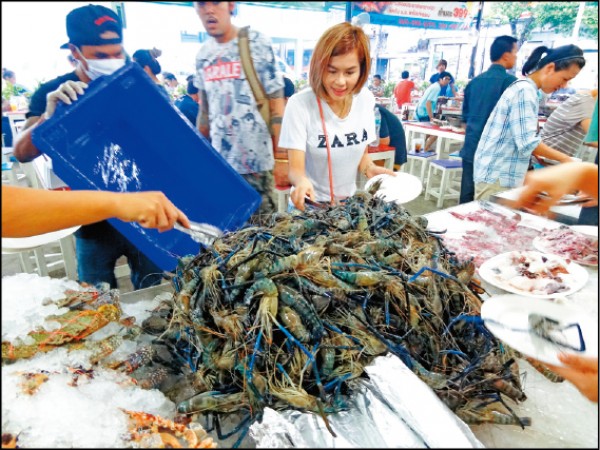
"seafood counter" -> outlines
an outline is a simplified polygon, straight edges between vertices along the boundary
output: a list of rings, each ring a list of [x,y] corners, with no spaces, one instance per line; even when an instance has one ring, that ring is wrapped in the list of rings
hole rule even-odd
[[[18,312],[7,327],[5,308],[27,308],[22,294],[3,295],[2,380],[11,402],[2,399],[3,434],[18,438],[19,447],[64,446],[40,436],[37,424],[59,420],[51,415],[40,416],[44,394],[56,398],[51,386],[69,395],[62,384],[67,380],[74,398],[77,387],[110,382],[115,393],[102,412],[119,420],[120,433],[103,446],[121,446],[362,447],[454,447],[597,446],[598,410],[569,384],[524,360],[523,355],[499,341],[484,326],[479,313],[483,300],[504,291],[477,276],[477,269],[488,258],[504,252],[529,250],[533,239],[560,224],[532,216],[520,218],[516,225],[471,203],[423,217],[413,217],[402,207],[361,192],[343,205],[298,216],[282,214],[219,238],[212,248],[181,259],[170,288],[163,287],[127,294],[98,288],[69,288],[49,299],[40,294],[37,322],[26,309]],[[572,298],[597,316],[597,243],[596,264],[585,269],[586,281]],[[497,247],[493,255],[479,255],[475,238],[487,249]],[[82,435],[66,445],[91,446]],[[107,419],[95,418],[98,433]],[[155,397],[149,403],[141,400],[145,392]],[[39,408],[22,407],[39,399]],[[45,315],[52,325],[39,326]],[[88,401],[101,401],[98,393]],[[528,229],[531,237],[517,228]]]

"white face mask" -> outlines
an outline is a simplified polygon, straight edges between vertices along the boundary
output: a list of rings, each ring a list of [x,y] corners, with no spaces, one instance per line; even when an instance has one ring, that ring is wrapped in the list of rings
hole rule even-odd
[[[113,59],[115,58],[107,59],[87,59],[79,52],[82,58],[87,63],[88,69],[86,69],[82,64],[82,68],[88,77],[92,80],[96,79],[101,76],[110,75],[125,65],[125,59]]]

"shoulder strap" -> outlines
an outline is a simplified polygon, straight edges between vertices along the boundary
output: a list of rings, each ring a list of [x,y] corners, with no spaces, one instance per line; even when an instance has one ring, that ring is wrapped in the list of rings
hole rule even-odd
[[[238,41],[241,64],[252,91],[260,113],[264,120],[269,130],[271,130],[270,119],[270,108],[268,99],[265,91],[259,79],[254,66],[251,56],[249,44],[248,33],[249,27],[247,26],[242,28],[238,32]]]

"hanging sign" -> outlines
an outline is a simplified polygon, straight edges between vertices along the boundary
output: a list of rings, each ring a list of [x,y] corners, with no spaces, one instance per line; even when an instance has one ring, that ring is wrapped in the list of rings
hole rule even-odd
[[[371,24],[433,29],[440,30],[460,30],[469,29],[472,17],[469,8],[468,2],[406,2],[383,1],[379,2],[352,2],[352,17],[363,12],[369,13]]]

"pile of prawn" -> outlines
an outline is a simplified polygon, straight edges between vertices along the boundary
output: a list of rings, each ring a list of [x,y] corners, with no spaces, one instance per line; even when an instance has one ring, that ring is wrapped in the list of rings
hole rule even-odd
[[[246,415],[245,424],[260,417],[265,406],[281,411],[290,408],[318,413],[327,421],[327,415],[348,408],[348,397],[356,386],[356,379],[367,376],[364,369],[376,356],[392,352],[433,389],[445,404],[467,423],[490,422],[523,426],[531,424],[529,418],[516,416],[505,400],[525,401],[515,352],[499,343],[481,323],[479,289],[472,278],[475,269],[472,262],[461,263],[444,246],[440,236],[426,230],[427,218],[410,215],[403,207],[362,192],[350,198],[341,206],[305,211],[300,215],[276,214],[255,225],[222,236],[211,249],[202,249],[198,255],[181,259],[173,281],[176,289],[172,302],[163,302],[141,326],[156,335],[155,341],[171,351],[172,363],[182,374],[181,382],[164,392],[176,402],[179,414],[214,414],[240,412]]]

